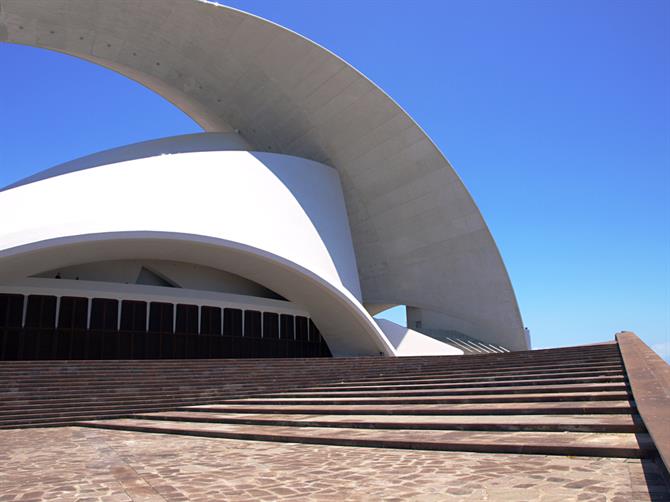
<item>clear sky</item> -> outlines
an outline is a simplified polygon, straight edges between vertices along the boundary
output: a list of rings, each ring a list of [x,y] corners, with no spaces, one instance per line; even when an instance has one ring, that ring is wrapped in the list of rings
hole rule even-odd
[[[478,204],[498,244],[512,280],[525,324],[531,329],[534,348],[610,340],[616,331],[633,330],[668,359],[670,355],[670,2],[660,1],[394,1],[236,0],[222,3],[262,16],[305,35],[344,58],[379,85],[421,125],[447,156]],[[64,55],[0,43],[0,186],[55,164],[110,147],[163,136],[199,131],[198,126],[160,97],[122,76]],[[396,320],[402,317],[397,311],[388,315]]]

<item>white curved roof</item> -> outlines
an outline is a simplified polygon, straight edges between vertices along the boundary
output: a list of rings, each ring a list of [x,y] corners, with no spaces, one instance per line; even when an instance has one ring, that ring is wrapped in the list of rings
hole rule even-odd
[[[333,166],[340,172],[358,265],[364,302],[371,304],[404,304],[445,314],[449,318],[469,327],[468,335],[517,350],[527,348],[516,300],[503,261],[475,203],[450,165],[428,137],[398,105],[358,71],[322,47],[282,27],[249,14],[215,4],[194,0],[1,0],[0,5],[0,40],[56,50],[105,66],[139,82],[166,98],[210,132],[238,131],[253,150],[277,152],[303,157]]]

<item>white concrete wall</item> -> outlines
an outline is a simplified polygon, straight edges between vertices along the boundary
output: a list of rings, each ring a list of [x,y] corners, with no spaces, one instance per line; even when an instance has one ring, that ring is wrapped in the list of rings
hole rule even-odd
[[[0,192],[0,214],[14,214],[4,222],[0,234],[0,282],[14,280],[47,270],[94,261],[126,259],[153,259],[179,261],[216,268],[238,274],[264,285],[309,311],[336,355],[395,353],[362,305],[355,257],[337,171],[319,163],[280,154],[229,151],[184,153],[139,159],[67,173]]]
[[[4,222],[0,239],[0,250],[57,237],[108,232],[121,232],[146,230],[205,235],[242,243],[270,252],[301,265],[360,299],[360,290],[355,259],[337,172],[316,162],[278,154],[233,151],[186,153],[140,159],[73,172],[15,188],[0,193],[0,212],[15,215]]]

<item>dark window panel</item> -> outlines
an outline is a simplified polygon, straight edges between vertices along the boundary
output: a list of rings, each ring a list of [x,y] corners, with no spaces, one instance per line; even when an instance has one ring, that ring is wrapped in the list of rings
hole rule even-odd
[[[296,340],[303,341],[308,341],[309,337],[308,338],[309,327],[308,318],[301,316],[296,316],[295,320]]]
[[[279,339],[279,315],[275,313],[265,312],[263,315],[263,338],[272,339]]]
[[[200,333],[206,335],[220,335],[221,333],[222,311],[220,307],[205,306],[201,306],[201,324]]]
[[[261,313],[257,311],[250,310],[246,310],[244,313],[244,336],[250,338],[261,338]]]
[[[280,318],[281,326],[280,332],[280,336],[282,339],[293,340],[295,339],[294,322],[294,318],[292,315],[282,314]]]
[[[128,331],[139,331],[143,332],[146,331],[146,302],[127,300],[122,300],[121,326],[121,330]]]
[[[156,333],[173,333],[173,315],[174,313],[173,304],[169,303],[155,302],[151,302],[150,305],[149,331]]]
[[[29,295],[26,313],[26,327],[33,328],[55,328],[56,306],[56,296]]]
[[[241,309],[224,308],[224,321],[223,334],[227,336],[232,336],[241,337],[243,333],[243,322],[242,324],[243,314]]]
[[[178,304],[176,308],[176,327],[175,331],[178,333],[198,334],[198,307],[195,305]]]
[[[118,300],[111,299],[92,298],[91,307],[90,329],[95,330],[116,331],[118,324]]]
[[[0,294],[0,327],[21,327],[22,324],[23,314],[24,296],[16,294]]]
[[[81,297],[61,297],[60,301],[58,321],[58,329],[69,329],[84,330],[86,329],[88,310],[88,299]]]

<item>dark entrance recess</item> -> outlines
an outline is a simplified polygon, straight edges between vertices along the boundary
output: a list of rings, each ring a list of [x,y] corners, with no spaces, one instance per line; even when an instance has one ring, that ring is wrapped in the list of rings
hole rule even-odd
[[[38,295],[0,294],[0,360],[73,359],[147,359],[212,358],[305,357],[329,357],[331,354],[325,341],[312,321],[306,317],[239,309],[167,303],[63,296],[58,302],[56,296]]]
[[[63,359],[83,358],[87,353],[92,352],[92,348],[86,347],[86,343],[91,343],[91,339],[84,336],[87,324],[88,306],[88,299],[77,297],[62,297],[60,302],[59,315],[56,345],[56,358]],[[92,304],[91,325],[95,332],[103,332],[105,328],[105,310],[101,308],[100,303],[106,300],[97,300]],[[114,325],[108,331],[116,329],[117,310],[115,305],[114,318]]]
[[[26,328],[25,333],[20,342],[21,347],[27,359],[43,359],[48,357],[52,350],[53,346],[53,341],[50,334],[55,327],[56,313],[56,298],[52,296],[34,295],[29,295],[27,301],[25,325]]]

